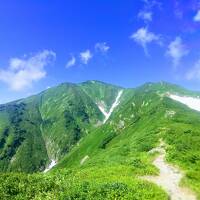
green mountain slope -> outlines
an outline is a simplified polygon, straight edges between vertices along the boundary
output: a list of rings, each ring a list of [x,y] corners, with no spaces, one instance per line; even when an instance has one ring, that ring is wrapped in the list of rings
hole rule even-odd
[[[186,90],[180,87],[165,83],[161,83],[157,84],[146,84],[136,89],[130,94],[126,96],[126,100],[121,103],[114,114],[106,124],[96,130],[87,137],[82,140],[80,144],[76,147],[58,164],[56,168],[88,168],[98,166],[102,168],[110,166],[126,166],[128,169],[130,166],[136,175],[157,174],[155,167],[151,165],[153,156],[148,154],[149,151],[157,146],[160,138],[161,138],[168,144],[167,155],[167,160],[181,167],[186,173],[184,184],[188,185],[198,192],[200,191],[199,182],[200,184],[200,176],[198,173],[199,169],[200,149],[199,141],[200,137],[200,116],[199,112],[192,110],[185,106],[171,99],[166,95],[162,95],[169,92],[182,95],[190,95],[195,96],[199,93],[194,93]],[[87,156],[88,159],[82,164],[82,160]]]
[[[106,111],[108,112],[110,108],[114,102],[119,90],[123,88],[109,84],[106,84],[102,82],[98,81],[88,81],[80,84],[80,87],[89,95],[94,102],[98,104],[98,103],[103,105]]]
[[[13,102],[5,105],[1,105],[0,117],[4,123],[1,124],[0,145],[0,171],[22,171],[26,172],[37,171],[43,168],[48,160],[47,153],[42,135],[40,128],[41,119],[38,108],[38,102],[36,98],[35,100],[27,104],[22,101]]]
[[[28,199],[153,199],[168,199],[166,192],[154,184],[143,180],[140,176],[151,175],[156,175],[160,172],[152,163],[157,153],[150,153],[152,149],[157,147],[161,138],[166,143],[167,161],[179,167],[185,174],[184,178],[181,183],[196,192],[198,198],[200,198],[200,113],[170,98],[168,94],[186,95],[196,97],[200,93],[190,91],[178,86],[164,82],[156,83],[148,83],[134,89],[126,89],[96,81],[91,81],[78,84],[63,84],[45,91],[35,96],[8,104],[1,105],[0,112],[0,128],[1,136],[0,141],[1,171],[21,171],[26,172],[43,171],[52,158],[59,162],[48,174],[35,174],[31,175],[10,173],[1,175],[0,180],[4,182],[0,188],[1,196],[5,198]],[[120,90],[123,90],[119,103],[105,124],[100,123],[105,119],[98,106],[98,102],[103,102],[105,110],[109,111]],[[19,180],[22,185],[28,182],[28,186],[22,187],[18,184]],[[8,190],[9,186],[13,190]]]
[[[71,147],[75,144],[86,134],[87,134],[92,125],[96,125],[100,120],[102,122],[103,116],[96,105],[91,99],[80,87],[73,84],[63,84],[55,88],[50,89],[46,91],[42,94],[40,105],[39,107],[42,119],[41,129],[43,134],[44,139],[46,144],[48,153],[51,158],[58,159],[65,154],[69,152]]]
[[[89,133],[91,128],[92,129],[97,126],[102,122],[104,117],[96,104],[96,99],[88,92],[92,90],[89,82],[78,85],[67,83],[62,84],[56,87],[47,90],[37,95],[1,106],[0,115],[0,159],[0,171],[19,171],[26,172],[43,171],[52,159],[57,161],[70,151],[73,146],[83,137]],[[105,101],[108,109],[116,94],[119,89],[118,87],[100,83],[98,85],[94,84],[93,90],[95,94],[102,95],[99,99],[103,98],[111,100],[109,101]]]

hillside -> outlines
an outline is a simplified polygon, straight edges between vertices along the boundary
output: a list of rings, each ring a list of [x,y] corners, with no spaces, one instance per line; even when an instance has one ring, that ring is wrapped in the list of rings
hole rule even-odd
[[[67,83],[62,84],[56,87],[47,90],[37,95],[24,99],[6,104],[1,106],[0,113],[0,171],[19,171],[26,172],[43,171],[48,164],[53,160],[58,160],[68,153],[75,144],[93,128],[99,125],[103,119],[103,115],[96,104],[97,99],[93,99],[92,95],[90,96],[82,88],[86,86],[89,91],[91,87],[90,81],[79,85]],[[110,100],[104,102],[107,108],[112,103],[119,88],[105,84],[101,84],[104,88],[97,87],[99,83],[95,83],[94,88],[95,92],[105,98]]]
[[[47,174],[40,173],[31,175],[11,173],[2,174],[0,178],[4,183],[0,188],[1,198],[32,199],[168,199],[167,191],[150,181],[143,180],[141,177],[149,175],[154,176],[159,174],[159,170],[153,165],[153,161],[160,153],[152,150],[158,147],[161,139],[166,145],[166,158],[167,162],[178,167],[184,173],[184,177],[181,181],[181,185],[190,189],[196,193],[198,199],[200,199],[200,113],[175,99],[171,95],[181,98],[191,98],[198,102],[199,93],[190,91],[178,86],[164,82],[154,83],[147,83],[137,88],[127,89],[96,81],[89,81],[79,84],[66,83],[50,89],[29,98],[1,105],[0,114],[0,131],[1,135],[0,144],[0,168],[2,172],[30,172],[43,171],[53,159],[57,162],[54,168]],[[109,118],[105,121],[106,116],[104,112],[110,113]],[[20,187],[18,180],[22,185],[28,182],[28,186]],[[8,191],[8,186],[13,189]]]

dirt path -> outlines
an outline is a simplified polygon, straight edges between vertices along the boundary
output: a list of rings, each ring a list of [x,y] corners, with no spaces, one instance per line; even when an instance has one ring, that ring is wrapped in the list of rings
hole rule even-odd
[[[161,141],[161,145],[157,148],[153,150],[160,152],[159,153],[161,154],[154,160],[153,164],[160,170],[160,172],[159,176],[147,176],[143,177],[144,179],[155,183],[163,188],[169,195],[171,200],[196,200],[196,198],[195,196],[189,189],[180,187],[179,185],[181,178],[182,180],[183,174],[178,169],[166,163],[165,159],[165,155],[166,153],[164,147],[163,148],[164,145]]]

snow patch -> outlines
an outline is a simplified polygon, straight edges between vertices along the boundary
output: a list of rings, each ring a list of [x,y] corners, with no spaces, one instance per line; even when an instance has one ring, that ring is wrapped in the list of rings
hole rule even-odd
[[[126,123],[122,120],[120,120],[118,124],[118,128],[120,129],[124,128],[125,124]]]
[[[145,104],[145,102],[143,101],[141,106],[142,108]]]
[[[175,111],[171,110],[167,110],[165,114],[165,118],[170,117],[170,118],[174,116],[176,113]]]
[[[135,107],[136,106],[134,102],[132,102],[133,107]]]
[[[103,114],[105,117],[106,117],[108,113],[106,111],[106,107],[104,102],[102,101],[98,103],[97,104],[97,105],[99,109]]]
[[[184,96],[180,96],[172,94],[170,94],[169,97],[174,100],[186,105],[190,108],[195,110],[200,111],[200,100],[199,98]]]
[[[136,116],[133,114],[132,113],[131,118],[134,118]]]
[[[107,120],[108,120],[115,108],[119,105],[120,101],[119,100],[123,92],[123,90],[121,90],[119,91],[114,103],[112,105],[108,113],[105,109],[105,107],[101,102],[97,104],[97,105],[100,110],[104,115],[105,117],[103,123],[104,124],[105,124]]]
[[[80,162],[81,166],[82,165],[86,162],[85,161],[89,159],[89,156],[87,154]]]
[[[147,102],[143,101],[141,107],[148,106],[149,104],[148,100]]]
[[[44,171],[44,173],[45,173],[52,169],[57,163],[56,161],[52,159],[50,164],[49,165]]]

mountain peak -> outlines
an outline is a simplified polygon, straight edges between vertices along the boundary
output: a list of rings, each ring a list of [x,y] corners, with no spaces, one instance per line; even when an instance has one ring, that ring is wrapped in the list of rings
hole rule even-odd
[[[114,84],[101,81],[97,80],[89,80],[85,81],[81,83],[78,84],[81,85],[90,85],[95,84],[93,85],[107,86],[111,86],[117,88],[123,88],[123,87],[116,85],[114,85]]]

